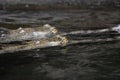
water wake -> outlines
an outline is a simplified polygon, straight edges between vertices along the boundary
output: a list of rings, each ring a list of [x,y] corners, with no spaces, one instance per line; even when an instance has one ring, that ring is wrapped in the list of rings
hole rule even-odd
[[[118,26],[110,28],[103,29],[93,30],[84,30],[74,31],[66,33],[62,33],[63,36],[64,34],[64,36],[72,34],[73,35],[79,34],[80,35],[93,34],[95,34],[107,32],[113,32],[111,31],[118,33],[119,35],[120,31],[120,25],[118,25]]]
[[[120,36],[118,36],[113,38],[109,38],[101,39],[102,38],[96,39],[92,39],[80,40],[71,40],[69,44],[69,45],[72,44],[87,43],[94,43],[105,42],[118,41],[120,40]]]

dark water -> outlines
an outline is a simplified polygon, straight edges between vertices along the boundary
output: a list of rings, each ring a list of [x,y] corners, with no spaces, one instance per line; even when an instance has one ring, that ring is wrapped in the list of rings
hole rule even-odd
[[[115,42],[94,43],[90,44],[80,44],[68,46],[63,48],[59,47],[55,47],[51,48],[43,49],[32,50],[28,51],[24,51],[13,53],[0,54],[0,80],[103,80],[119,80],[120,78],[120,45],[119,47],[120,43],[119,41]],[[83,29],[91,29],[106,28],[111,27],[120,23],[120,11],[102,11],[84,10],[74,11],[76,10],[70,11],[7,11],[3,10],[5,11],[0,11],[0,26],[9,28],[11,29],[21,27],[27,27],[31,26],[32,27],[40,25],[47,23],[49,23],[56,26],[60,31],[65,32],[66,32]],[[80,36],[73,36],[75,37],[71,37],[71,38],[80,39]]]

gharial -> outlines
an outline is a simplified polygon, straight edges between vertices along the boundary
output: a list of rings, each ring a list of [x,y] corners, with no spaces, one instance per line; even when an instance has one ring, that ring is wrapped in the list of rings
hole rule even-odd
[[[50,24],[46,24],[40,27],[34,28],[21,28],[21,27],[15,30],[6,30],[8,31],[1,29],[1,30],[0,34],[1,32],[0,36],[1,34],[0,39],[0,43],[8,43],[16,41],[32,40],[38,40],[46,38],[51,37],[57,34],[58,31],[57,30],[55,27],[48,25]]]

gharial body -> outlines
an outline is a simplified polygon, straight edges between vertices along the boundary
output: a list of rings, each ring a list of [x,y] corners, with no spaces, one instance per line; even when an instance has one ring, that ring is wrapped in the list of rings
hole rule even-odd
[[[47,24],[41,27],[33,28],[24,28],[24,29],[20,27],[20,28],[16,30],[12,30],[5,32],[7,31],[3,30],[4,33],[1,33],[1,35],[6,35],[6,37],[0,37],[0,43],[8,43],[16,41],[32,40],[37,40],[49,37],[54,36],[56,33],[57,35],[57,29],[56,28],[51,26]]]

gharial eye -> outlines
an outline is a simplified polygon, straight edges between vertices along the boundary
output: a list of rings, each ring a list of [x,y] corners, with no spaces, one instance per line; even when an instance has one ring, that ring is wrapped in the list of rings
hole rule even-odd
[[[40,41],[37,41],[34,43],[39,44],[40,44]]]
[[[46,25],[43,25],[43,27],[50,28],[52,26],[48,24],[44,24]]]
[[[22,30],[24,28],[20,27],[19,26],[18,30]]]
[[[19,34],[20,33],[24,33],[25,31],[24,30],[20,30]]]

